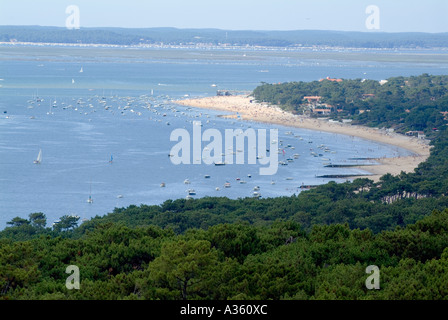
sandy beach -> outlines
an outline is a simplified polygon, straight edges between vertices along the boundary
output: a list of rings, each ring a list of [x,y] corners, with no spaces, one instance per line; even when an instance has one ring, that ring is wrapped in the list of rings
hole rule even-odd
[[[430,153],[430,147],[425,141],[420,139],[382,130],[360,126],[355,126],[350,124],[329,122],[328,120],[316,119],[305,116],[300,116],[289,113],[282,110],[278,107],[254,102],[252,97],[244,96],[216,96],[197,99],[187,99],[174,102],[179,105],[230,112],[226,117],[236,118],[237,112],[243,120],[249,120],[253,121],[314,130],[347,135],[396,146],[410,151],[414,154],[412,156],[391,158],[380,158],[376,159],[379,165],[362,167],[362,169],[373,174],[368,178],[377,181],[383,175],[387,173],[398,175],[401,171],[408,172],[412,172],[419,164],[427,159]]]

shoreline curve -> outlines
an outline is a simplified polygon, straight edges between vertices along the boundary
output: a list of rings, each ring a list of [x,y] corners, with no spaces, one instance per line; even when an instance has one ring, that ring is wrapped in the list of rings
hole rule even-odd
[[[362,170],[372,173],[367,177],[377,183],[382,175],[389,173],[393,175],[398,175],[403,171],[407,173],[412,172],[420,163],[425,161],[429,157],[431,148],[426,140],[424,140],[378,129],[355,125],[340,123],[332,123],[327,120],[312,118],[306,116],[294,115],[277,107],[262,103],[255,102],[254,98],[247,96],[237,95],[239,96],[217,96],[201,98],[191,98],[173,101],[173,103],[184,106],[212,110],[225,111],[233,114],[222,116],[228,118],[236,118],[238,113],[242,120],[282,125],[282,126],[314,130],[346,135],[395,146],[411,151],[414,155],[401,157],[393,157],[389,158],[385,157],[375,159],[380,165],[368,166],[362,166]]]

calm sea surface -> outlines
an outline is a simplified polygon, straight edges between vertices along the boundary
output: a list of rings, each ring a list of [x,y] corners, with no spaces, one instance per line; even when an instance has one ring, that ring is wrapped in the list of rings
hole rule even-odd
[[[290,57],[271,52],[233,50],[138,49],[120,48],[10,47],[3,45],[0,49],[0,230],[6,226],[6,222],[17,216],[27,218],[30,213],[41,212],[46,214],[50,225],[61,216],[71,214],[87,219],[97,215],[105,215],[116,207],[125,207],[132,204],[159,204],[168,199],[186,198],[188,189],[195,189],[193,197],[222,196],[233,198],[252,196],[256,186],[263,198],[298,194],[302,184],[315,185],[330,181],[315,176],[339,173],[366,173],[358,169],[337,169],[324,167],[329,163],[353,163],[349,158],[406,155],[408,151],[352,137],[220,118],[221,112],[202,110],[175,105],[172,101],[187,97],[203,97],[216,95],[216,89],[226,89],[251,91],[262,82],[311,81],[326,77],[383,79],[393,76],[419,75],[423,73],[446,74],[448,65],[439,63],[354,61],[313,58],[300,59],[300,53]],[[279,129],[278,151],[278,159],[289,164],[280,167],[275,176],[259,176],[260,165],[173,165],[168,156],[175,143],[170,141],[170,133],[177,128],[184,128],[192,133],[194,121],[202,121],[202,131],[211,128],[217,129],[224,134],[225,129]],[[33,164],[40,149],[43,155],[41,165]],[[226,182],[230,182],[231,188],[223,187]],[[86,202],[92,195],[93,203]]]

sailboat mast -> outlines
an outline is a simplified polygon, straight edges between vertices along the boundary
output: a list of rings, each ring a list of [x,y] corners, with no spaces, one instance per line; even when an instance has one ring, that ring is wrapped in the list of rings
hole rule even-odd
[[[93,200],[91,194],[92,184],[90,181],[90,188],[89,197],[87,201],[89,203],[93,203]]]
[[[36,160],[33,162],[36,164],[41,164],[42,160],[42,149],[40,149]]]

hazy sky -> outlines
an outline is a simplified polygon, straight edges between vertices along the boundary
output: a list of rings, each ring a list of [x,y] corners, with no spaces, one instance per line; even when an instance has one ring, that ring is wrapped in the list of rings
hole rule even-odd
[[[366,26],[367,13],[366,8],[370,5],[376,5],[380,11],[379,32],[405,32],[409,31],[428,32],[448,32],[448,0],[279,0],[164,0],[160,1],[150,0],[13,0],[0,0],[0,25],[29,25],[64,26],[67,18],[66,9],[68,5],[75,5],[79,7],[81,27],[166,27],[189,28],[214,28],[234,30],[299,30],[303,29],[316,30],[371,31]]]

